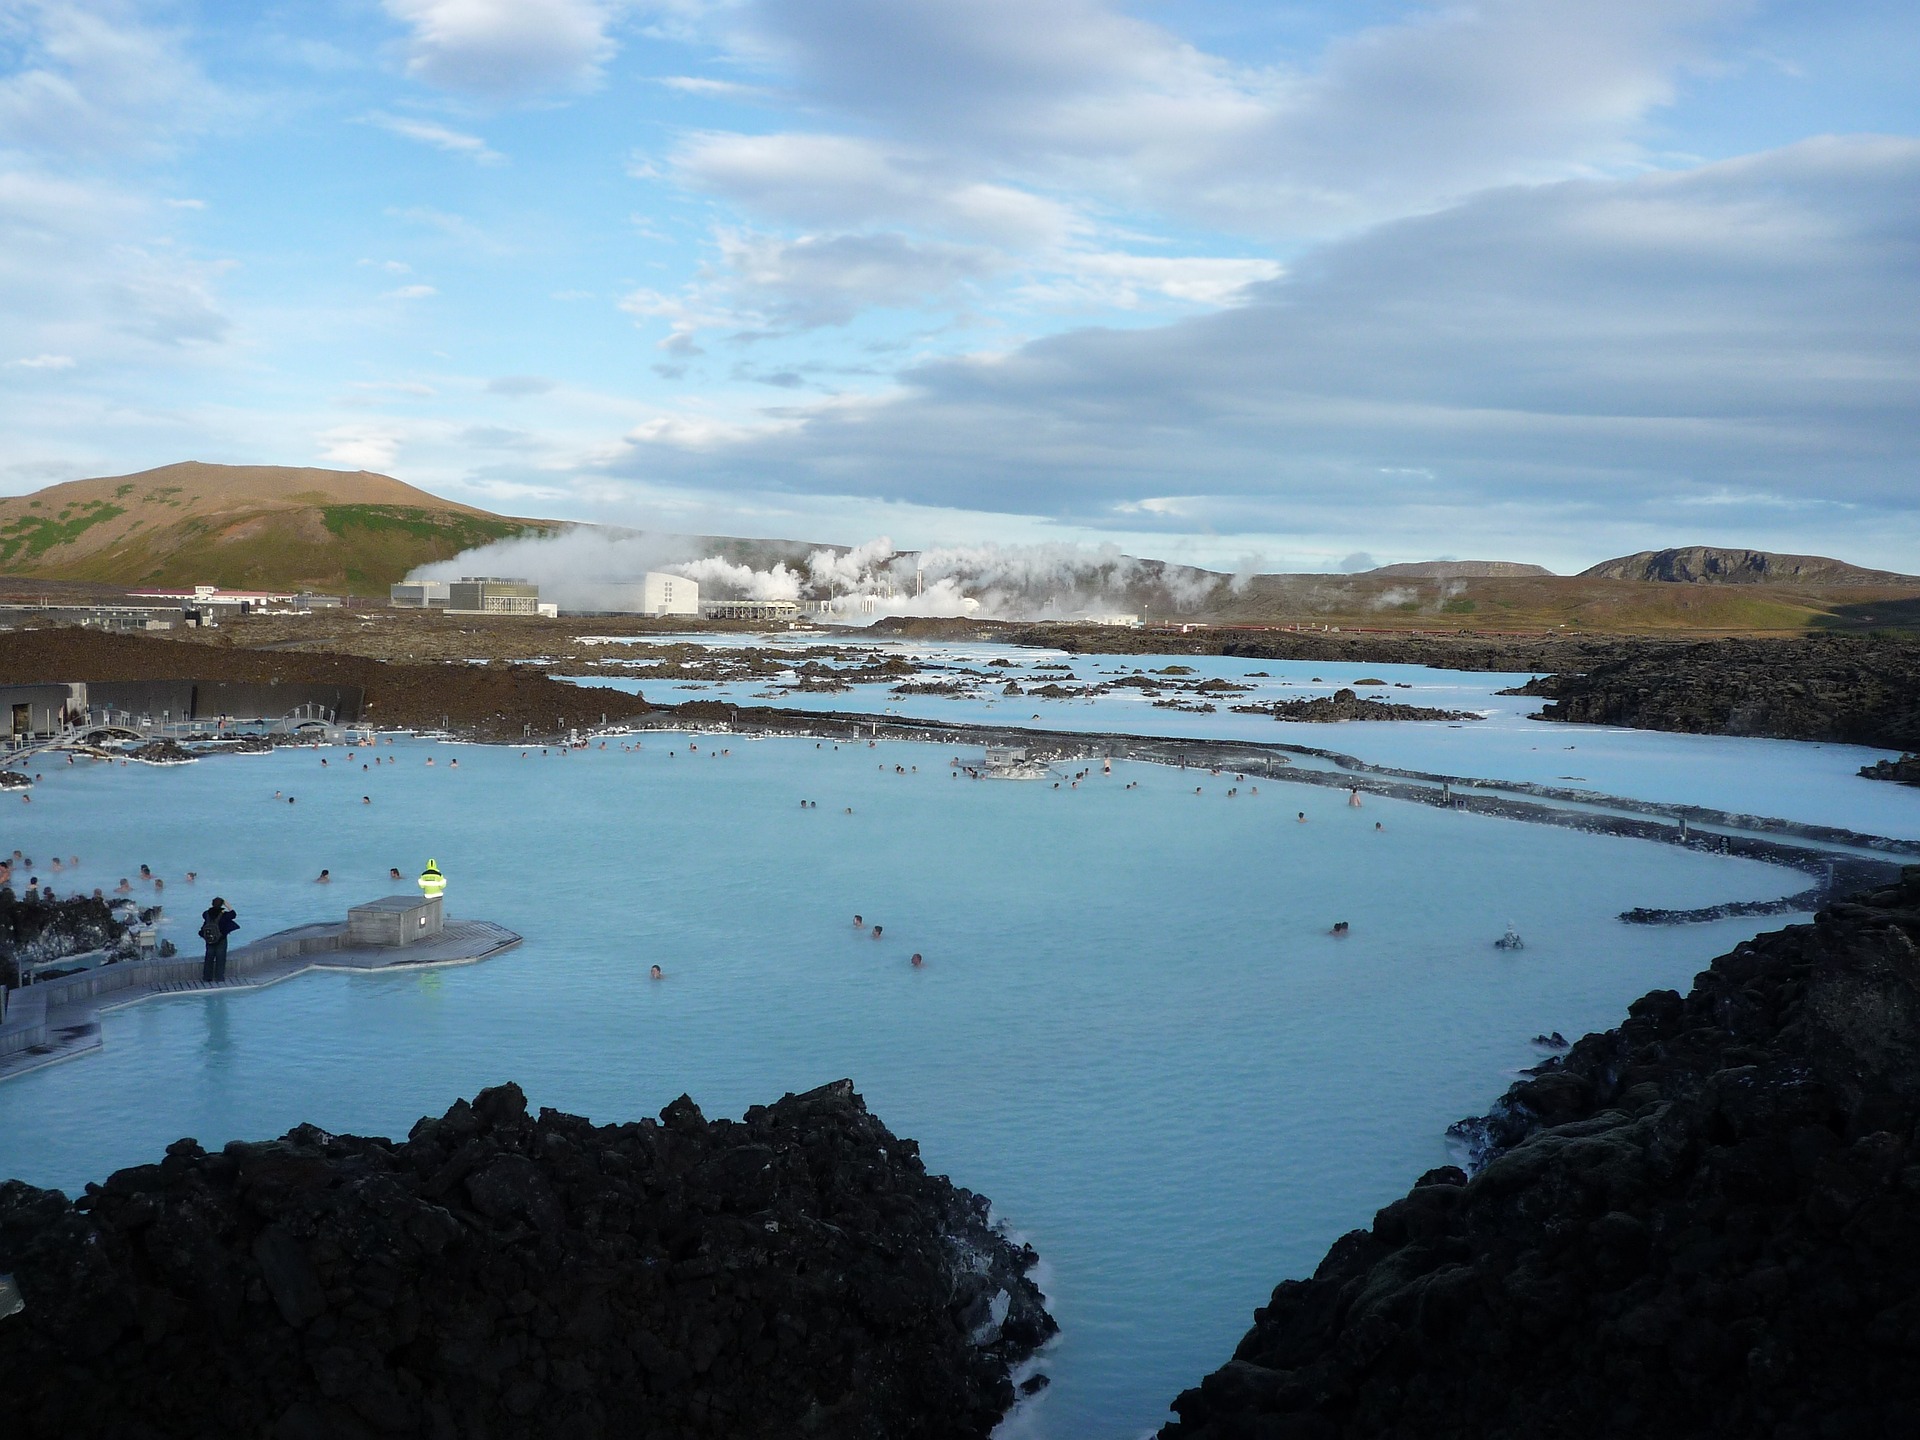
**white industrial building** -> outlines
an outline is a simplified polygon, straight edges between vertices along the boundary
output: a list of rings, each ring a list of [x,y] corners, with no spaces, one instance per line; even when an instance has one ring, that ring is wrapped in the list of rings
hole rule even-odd
[[[701,612],[698,584],[690,579],[666,573],[647,572],[642,583],[641,612],[653,616],[699,616]]]

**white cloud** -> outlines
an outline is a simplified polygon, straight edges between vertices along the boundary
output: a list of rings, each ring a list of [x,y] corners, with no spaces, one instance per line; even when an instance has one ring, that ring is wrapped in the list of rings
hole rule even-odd
[[[492,149],[481,137],[452,129],[438,123],[414,118],[377,113],[367,117],[368,122],[404,138],[469,159],[480,165],[496,165],[505,163],[506,156]]]
[[[408,300],[428,298],[437,294],[437,287],[425,284],[411,284],[384,293],[386,298]]]
[[[60,354],[45,353],[36,356],[20,358],[8,363],[19,368],[53,371],[71,369],[77,364],[73,357]]]
[[[196,261],[163,244],[137,243],[152,208],[141,198],[109,184],[18,168],[0,170],[0,314],[5,315],[10,340],[21,348],[89,359],[134,357],[157,346],[176,355],[184,348],[199,348],[224,339],[231,327],[214,290],[223,266]]]
[[[497,100],[514,99],[557,89],[585,89],[597,84],[616,47],[608,32],[614,7],[596,0],[383,0],[387,12],[410,29],[408,72],[435,87]]]
[[[545,377],[528,375],[507,375],[490,378],[485,387],[488,393],[518,398],[548,394],[555,388],[555,382]]]
[[[404,437],[397,431],[350,426],[342,426],[328,430],[316,437],[319,443],[318,459],[368,470],[387,471],[393,466]]]
[[[165,150],[174,140],[203,126],[225,102],[185,52],[181,33],[144,23],[128,7],[105,0],[9,0],[0,11],[0,44],[18,61],[17,68],[0,77],[0,145],[44,156],[99,158],[125,154],[148,155]]]
[[[1086,330],[1035,341],[999,357],[922,364],[892,398],[785,410],[779,431],[706,438],[684,459],[671,422],[636,434],[621,467],[659,479],[843,495],[1090,520],[1119,512],[1185,530],[1354,536],[1353,514],[1366,513],[1370,532],[1405,532],[1398,550],[1464,545],[1493,526],[1591,536],[1680,525],[1705,496],[1726,527],[1780,525],[1788,502],[1819,497],[1839,525],[1875,515],[1888,533],[1914,533],[1920,510],[1909,472],[1920,405],[1920,278],[1905,240],[1920,195],[1920,140],[1822,139],[1689,172],[1504,190],[1322,247],[1230,309],[1159,328]]]
[[[1016,247],[1063,244],[1079,226],[1070,208],[1013,187],[959,177],[934,154],[845,136],[789,133],[766,135],[711,133],[693,136],[672,156],[673,173],[682,183],[723,197],[754,216],[784,224],[845,229],[875,225],[910,225],[972,240]]]
[[[1023,288],[1029,298],[1052,304],[1064,303],[1124,310],[1139,308],[1150,294],[1212,308],[1237,302],[1249,286],[1278,278],[1283,268],[1275,261],[1257,258],[1146,256],[1116,252],[1067,252],[1052,259],[1046,268],[1055,272]]]
[[[865,308],[927,304],[993,268],[993,257],[980,249],[916,240],[894,233],[805,236],[792,240],[749,232],[727,232],[719,238],[726,274],[722,286],[737,306],[744,306],[772,326],[806,329],[846,323]]]
[[[1171,210],[1267,235],[1324,232],[1436,206],[1491,184],[1538,181],[1640,163],[1639,126],[1674,94],[1676,76],[1705,56],[1705,38],[1751,0],[1496,0],[1424,9],[1331,43],[1311,68],[1237,66],[1095,0],[821,0],[804,6],[761,0],[747,9],[742,49],[795,81],[815,104],[894,137],[894,143],[955,157],[946,167],[1023,175],[1033,184]]]

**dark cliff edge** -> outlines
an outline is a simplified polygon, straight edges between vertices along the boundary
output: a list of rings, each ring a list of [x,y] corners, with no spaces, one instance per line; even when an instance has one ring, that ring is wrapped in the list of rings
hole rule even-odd
[[[1619,1028],[1586,1037],[1512,1087],[1489,1115],[1454,1128],[1476,1153],[1474,1175],[1444,1166],[1334,1245],[1311,1279],[1281,1283],[1228,1363],[1178,1399],[1163,1440],[1319,1437],[1849,1437],[1920,1434],[1920,928],[1920,866],[1892,886],[1830,907],[1813,920],[1744,942],[1697,977],[1690,995],[1658,990],[1633,1003]]]
[[[1909,750],[1920,749],[1920,642],[1883,637],[1821,637],[1787,642],[1729,640],[1645,650],[1597,663],[1583,673],[1559,672],[1508,692],[1549,698],[1540,719],[1695,733],[1837,742]]]
[[[501,1086],[416,1125],[406,1142],[336,1136],[303,1125],[276,1142],[231,1144],[215,1155],[183,1139],[159,1163],[121,1171],[76,1201],[11,1180],[0,1185],[0,1269],[15,1275],[26,1309],[0,1321],[0,1388],[8,1436],[534,1437],[986,1437],[1017,1398],[1013,1373],[1056,1329],[1027,1273],[1037,1258],[988,1224],[986,1200],[924,1171],[914,1142],[892,1136],[844,1081],[748,1111],[742,1122],[707,1121],[685,1096],[652,1120],[604,1127],[547,1109],[532,1117],[517,1086]]]

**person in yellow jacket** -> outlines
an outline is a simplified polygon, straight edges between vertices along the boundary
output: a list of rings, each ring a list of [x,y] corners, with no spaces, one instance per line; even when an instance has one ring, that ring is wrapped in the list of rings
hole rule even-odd
[[[435,860],[430,858],[417,883],[424,896],[429,899],[443,896],[446,886],[445,876],[439,869]]]

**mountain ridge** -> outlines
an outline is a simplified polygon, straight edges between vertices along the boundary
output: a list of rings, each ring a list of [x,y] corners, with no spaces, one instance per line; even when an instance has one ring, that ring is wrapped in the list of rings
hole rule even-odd
[[[1687,546],[1639,552],[1603,562],[1580,572],[1580,578],[1637,580],[1662,583],[1751,585],[1774,583],[1825,585],[1870,585],[1915,582],[1920,577],[1858,566],[1829,557],[1714,546]]]

